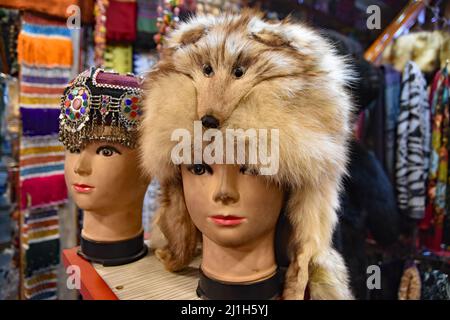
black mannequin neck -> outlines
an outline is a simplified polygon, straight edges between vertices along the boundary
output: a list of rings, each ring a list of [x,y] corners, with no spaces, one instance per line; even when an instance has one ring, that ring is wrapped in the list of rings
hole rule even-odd
[[[80,247],[78,254],[87,260],[105,265],[106,266],[114,266],[121,265],[133,262],[143,257],[147,254],[148,249],[144,242],[144,232],[135,237],[130,239],[114,242],[101,242],[88,239],[81,236]]]
[[[225,282],[210,278],[204,274],[200,267],[200,277],[197,289],[197,295],[204,300],[269,300],[280,299],[283,289],[285,274],[284,270],[277,268],[275,274],[268,278],[263,280],[250,283],[237,283]]]

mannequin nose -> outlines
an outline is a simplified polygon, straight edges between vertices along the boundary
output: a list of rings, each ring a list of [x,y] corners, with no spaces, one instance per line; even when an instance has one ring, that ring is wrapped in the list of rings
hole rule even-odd
[[[213,200],[216,202],[220,202],[225,205],[229,205],[235,203],[239,201],[240,196],[237,185],[236,177],[236,173],[230,168],[224,169],[226,168],[222,168],[216,172],[217,181],[217,185],[214,191],[213,196]]]
[[[81,151],[76,162],[75,163],[74,169],[74,173],[81,176],[86,176],[90,175],[92,171],[90,161],[88,157],[84,151]]]

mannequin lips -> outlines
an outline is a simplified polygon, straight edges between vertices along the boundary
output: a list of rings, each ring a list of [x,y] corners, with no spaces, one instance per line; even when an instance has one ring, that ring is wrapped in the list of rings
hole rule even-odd
[[[94,188],[93,186],[82,184],[73,184],[73,188],[76,189],[74,190],[80,193],[87,193],[91,192]]]
[[[242,217],[232,216],[216,215],[209,218],[215,223],[219,225],[226,226],[232,226],[237,225],[241,223],[246,219]]]

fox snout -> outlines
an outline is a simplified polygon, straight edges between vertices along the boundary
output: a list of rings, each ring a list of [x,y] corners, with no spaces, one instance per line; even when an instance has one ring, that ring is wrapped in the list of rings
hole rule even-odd
[[[206,128],[218,128],[220,124],[219,120],[214,116],[212,115],[205,115],[201,117],[202,125]]]

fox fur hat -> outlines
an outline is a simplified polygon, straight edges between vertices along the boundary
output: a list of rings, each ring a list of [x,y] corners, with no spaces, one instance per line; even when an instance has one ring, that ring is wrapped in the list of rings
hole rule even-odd
[[[307,286],[312,299],[352,299],[346,267],[342,258],[332,246],[332,235],[336,223],[341,179],[346,172],[347,146],[351,133],[351,114],[353,109],[350,97],[345,88],[352,79],[352,74],[343,58],[337,55],[333,47],[311,28],[287,19],[280,22],[265,22],[262,12],[244,10],[239,14],[225,14],[217,17],[196,16],[178,26],[170,35],[162,58],[146,78],[140,142],[142,166],[146,174],[158,179],[161,185],[160,208],[155,214],[153,236],[160,232],[165,240],[154,252],[170,272],[180,270],[190,263],[196,251],[199,233],[191,220],[185,204],[182,182],[178,168],[171,160],[171,150],[177,143],[171,140],[171,133],[179,127],[193,132],[193,122],[208,114],[218,119],[218,128],[279,128],[279,173],[265,177],[290,189],[285,212],[292,229],[289,245],[289,262],[283,295],[283,299],[303,299]]]

